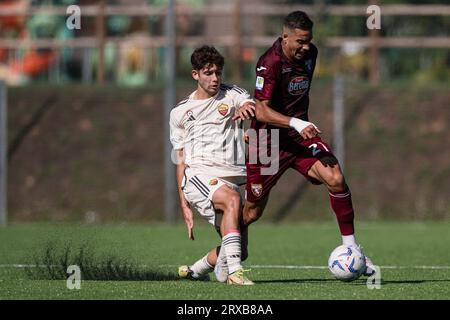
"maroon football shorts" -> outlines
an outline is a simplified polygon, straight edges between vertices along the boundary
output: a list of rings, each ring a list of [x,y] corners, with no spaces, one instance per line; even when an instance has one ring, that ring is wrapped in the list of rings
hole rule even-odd
[[[315,162],[326,157],[336,159],[328,144],[322,141],[320,137],[304,140],[298,143],[293,143],[280,148],[279,153],[279,168],[274,175],[261,175],[262,164],[254,164],[246,163],[247,171],[246,200],[252,202],[256,202],[267,196],[272,188],[288,168],[292,168],[299,172],[313,184],[322,184],[318,180],[308,176],[308,172]]]

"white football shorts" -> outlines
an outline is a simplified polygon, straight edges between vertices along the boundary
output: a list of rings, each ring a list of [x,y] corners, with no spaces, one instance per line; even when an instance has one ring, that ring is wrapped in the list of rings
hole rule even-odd
[[[241,204],[244,205],[244,188],[240,188],[239,185],[245,185],[245,177],[220,178],[204,174],[200,174],[189,177],[184,176],[182,184],[182,189],[186,199],[192,207],[197,210],[199,214],[215,227],[219,227],[221,222],[222,214],[216,214],[213,204],[212,199],[214,192],[224,185],[228,186],[239,193],[241,198]]]

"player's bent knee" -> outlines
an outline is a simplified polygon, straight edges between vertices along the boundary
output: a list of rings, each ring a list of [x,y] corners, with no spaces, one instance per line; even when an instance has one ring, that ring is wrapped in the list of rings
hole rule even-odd
[[[345,180],[341,172],[340,171],[338,172],[332,172],[326,175],[325,181],[328,186],[328,187],[332,189],[332,191],[337,192],[344,191],[345,187]]]
[[[337,174],[333,174],[330,182],[332,186],[337,187],[343,187],[344,183],[344,178],[342,174],[340,173],[335,173]]]

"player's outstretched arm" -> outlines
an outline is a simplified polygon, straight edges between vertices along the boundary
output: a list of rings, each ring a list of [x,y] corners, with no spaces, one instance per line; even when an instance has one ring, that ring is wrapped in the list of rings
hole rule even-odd
[[[176,150],[177,159],[176,170],[177,187],[179,196],[180,203],[183,215],[184,220],[188,231],[188,237],[190,240],[194,240],[193,228],[194,222],[193,213],[189,205],[188,201],[187,201],[181,188],[184,175],[185,168],[184,157],[184,149]]]
[[[276,111],[269,106],[269,100],[259,101],[261,100],[256,100],[256,118],[258,121],[267,123],[271,125],[284,128],[288,128],[290,127],[289,123],[291,118],[280,113]]]
[[[286,116],[276,111],[269,106],[269,101],[267,100],[261,101],[256,99],[256,120],[267,123],[274,126],[285,128],[293,128],[299,132],[301,136],[305,139],[309,139],[314,137],[321,133],[321,132],[313,123],[296,118]]]

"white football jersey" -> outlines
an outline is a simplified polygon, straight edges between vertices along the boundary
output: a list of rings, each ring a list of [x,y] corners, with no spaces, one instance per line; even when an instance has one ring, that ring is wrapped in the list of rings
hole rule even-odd
[[[190,176],[203,173],[220,177],[245,176],[245,150],[243,120],[232,120],[236,110],[247,102],[254,102],[246,90],[236,86],[230,86],[222,84],[219,91],[215,96],[208,99],[199,100],[193,99],[195,91],[187,99],[180,102],[170,113],[170,140],[175,150],[184,149],[186,169],[186,174]]]

